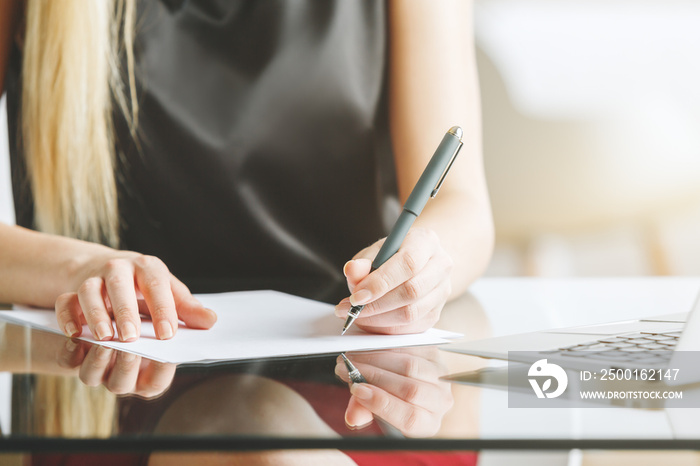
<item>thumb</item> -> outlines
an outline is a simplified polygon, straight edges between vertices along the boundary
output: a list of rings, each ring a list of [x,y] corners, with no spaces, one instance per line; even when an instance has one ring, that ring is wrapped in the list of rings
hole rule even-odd
[[[343,271],[347,279],[349,289],[352,294],[356,285],[366,277],[370,273],[372,264],[370,260],[362,258],[363,259],[355,259],[350,261],[345,264]]]
[[[345,415],[345,421],[348,426],[357,428],[364,427],[373,421],[373,413],[361,405],[353,395],[350,400]]]
[[[171,278],[171,287],[178,317],[181,320],[190,328],[203,329],[208,329],[212,327],[217,319],[216,314],[211,310],[204,307],[197,299],[193,297],[189,290],[184,284],[174,277]]]

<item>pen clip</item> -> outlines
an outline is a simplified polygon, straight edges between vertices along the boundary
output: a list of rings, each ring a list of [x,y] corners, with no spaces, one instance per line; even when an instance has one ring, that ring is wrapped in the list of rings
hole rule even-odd
[[[448,164],[439,179],[436,185],[431,194],[430,198],[435,198],[437,194],[445,180],[445,179],[455,160],[463,144],[461,140]]]

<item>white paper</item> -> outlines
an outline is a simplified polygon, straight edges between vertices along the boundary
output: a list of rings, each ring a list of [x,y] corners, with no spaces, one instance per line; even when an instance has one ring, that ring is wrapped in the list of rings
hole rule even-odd
[[[327,353],[445,343],[447,338],[458,338],[460,334],[434,329],[419,334],[403,335],[379,335],[366,333],[353,325],[344,336],[340,335],[343,321],[335,316],[332,305],[273,291],[247,291],[241,292],[196,295],[203,305],[215,311],[219,317],[216,323],[210,330],[190,329],[181,324],[172,340],[157,340],[151,321],[141,321],[141,336],[137,341],[125,343],[116,340],[104,342],[95,340],[86,325],[80,339],[140,355],[158,361],[174,363],[209,363],[221,361]],[[63,334],[59,328],[53,311],[16,306],[10,311],[0,311],[0,317],[28,324],[35,327]]]

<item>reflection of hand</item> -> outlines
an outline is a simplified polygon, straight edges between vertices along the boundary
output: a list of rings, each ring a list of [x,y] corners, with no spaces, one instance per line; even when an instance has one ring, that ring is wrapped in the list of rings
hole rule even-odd
[[[437,235],[432,230],[414,228],[409,231],[399,251],[371,274],[371,263],[383,243],[381,240],[357,254],[344,268],[350,290],[353,294],[339,303],[336,309],[336,315],[345,319],[351,305],[366,305],[354,324],[367,331],[376,333],[395,334],[414,333],[421,332],[433,326],[438,320],[442,309],[451,292],[450,274],[452,267],[452,259],[443,248]]]
[[[409,348],[352,354],[347,356],[368,382],[364,384],[351,383],[350,390],[352,394],[345,416],[346,422],[351,426],[362,426],[371,422],[374,414],[396,427],[404,434],[411,437],[430,437],[439,431],[443,417],[452,406],[453,402],[450,384],[438,380],[446,372],[438,360],[438,350],[434,346],[433,347]],[[349,383],[348,371],[342,359],[338,357],[335,372],[344,382]]]
[[[97,340],[111,340],[113,336],[112,320],[116,321],[120,341],[132,341],[138,339],[140,326],[139,313],[150,315],[158,339],[169,339],[176,333],[179,318],[192,328],[210,328],[217,319],[213,311],[204,308],[192,295],[186,286],[170,273],[165,264],[158,258],[125,251],[116,251],[109,257],[95,257],[94,271],[87,273],[77,291],[66,293],[58,297],[55,303],[56,315],[60,327],[68,337],[78,337],[82,332],[82,324],[86,323]],[[139,294],[144,298],[138,302]]]
[[[164,363],[142,358],[140,356],[77,340],[67,340],[58,355],[58,362],[60,366],[69,369],[79,368],[79,376],[83,383],[89,386],[97,386],[103,384],[110,391],[118,395],[132,394],[148,398],[160,395],[169,387],[172,382],[176,368],[174,364]]]

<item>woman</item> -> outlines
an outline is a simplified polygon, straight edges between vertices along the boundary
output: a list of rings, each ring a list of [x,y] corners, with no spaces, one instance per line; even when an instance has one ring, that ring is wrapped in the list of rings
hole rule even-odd
[[[0,89],[7,90],[13,179],[18,226],[0,225],[0,301],[55,307],[60,326],[68,336],[79,336],[84,321],[99,340],[133,341],[139,337],[140,313],[149,313],[160,340],[173,337],[179,319],[194,328],[211,328],[217,317],[194,299],[185,283],[243,278],[262,280],[302,277],[334,284],[346,279],[352,295],[339,303],[336,312],[342,319],[351,304],[368,304],[356,324],[369,332],[402,333],[421,331],[435,324],[445,301],[461,293],[484,270],[491,253],[493,231],[480,151],[479,101],[471,33],[469,3],[462,0],[367,2],[200,1],[112,2],[13,0],[0,3]],[[369,266],[396,214],[397,200],[404,202],[445,131],[455,124],[464,128],[464,147],[439,196],[427,206],[395,256],[372,274]]]

